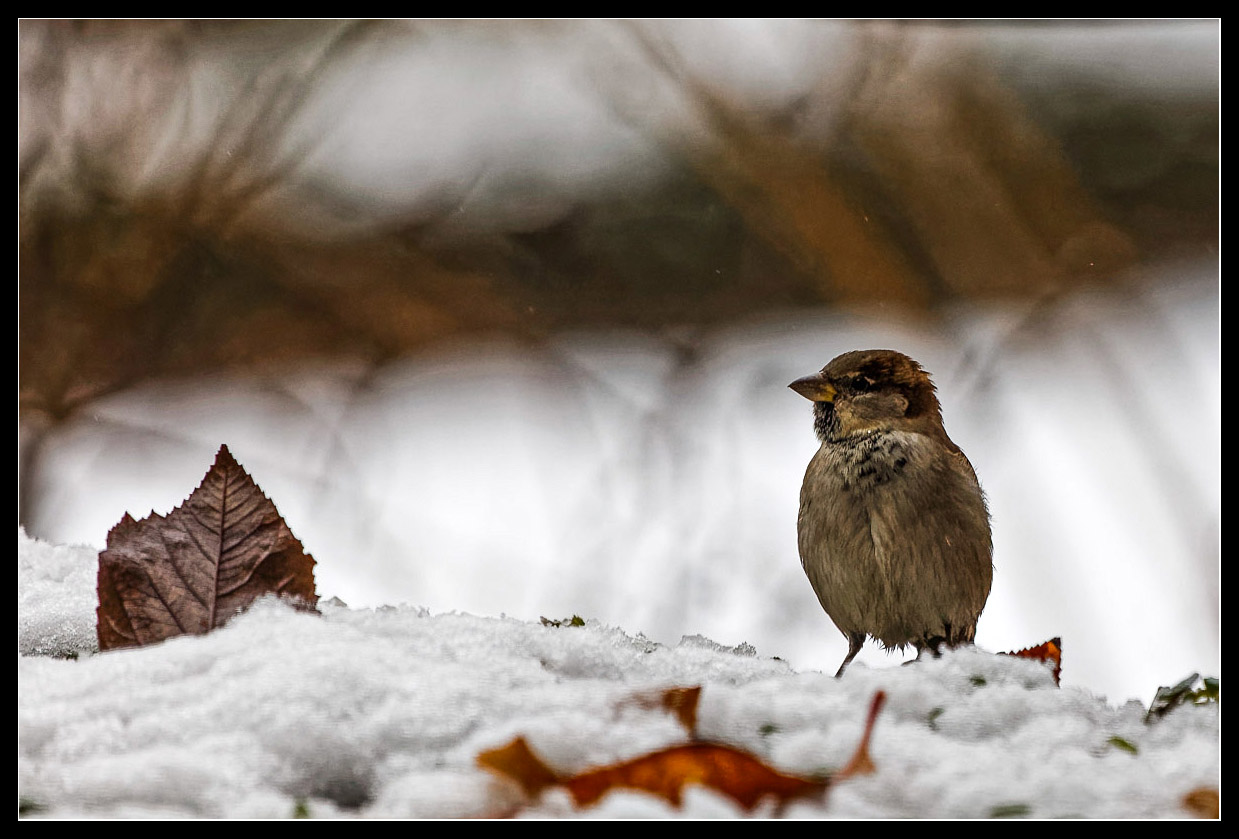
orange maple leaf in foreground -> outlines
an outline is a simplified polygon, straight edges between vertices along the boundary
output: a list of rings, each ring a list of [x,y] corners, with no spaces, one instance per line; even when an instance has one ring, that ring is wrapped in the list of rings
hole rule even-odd
[[[749,811],[767,796],[772,796],[781,805],[798,798],[823,794],[831,783],[854,775],[871,773],[875,769],[868,753],[868,746],[876,718],[885,700],[885,693],[879,690],[872,701],[864,733],[855,753],[845,768],[827,778],[807,778],[781,773],[749,753],[724,744],[708,743],[690,743],[656,751],[618,764],[593,769],[573,776],[563,777],[546,765],[531,749],[522,736],[505,746],[481,753],[477,758],[479,765],[516,781],[530,797],[551,786],[561,786],[569,792],[578,806],[590,806],[614,788],[623,788],[649,792],[679,807],[686,784],[699,784],[725,795]]]

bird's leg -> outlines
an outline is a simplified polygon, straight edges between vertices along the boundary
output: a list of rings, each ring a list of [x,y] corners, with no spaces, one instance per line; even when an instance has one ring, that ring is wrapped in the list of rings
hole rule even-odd
[[[917,651],[917,655],[915,660],[920,660],[927,648],[931,652],[934,658],[940,657],[942,644],[946,643],[946,639],[940,636],[934,637],[912,642]]]
[[[849,645],[849,652],[835,675],[835,678],[840,678],[848,664],[852,661],[862,648],[866,635],[863,633],[847,633]]]

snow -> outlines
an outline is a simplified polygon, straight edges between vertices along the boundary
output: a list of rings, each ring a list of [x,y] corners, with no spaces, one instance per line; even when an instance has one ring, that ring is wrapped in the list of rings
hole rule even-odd
[[[579,817],[728,818],[748,815],[729,799],[703,788],[689,788],[680,809],[642,792],[615,791],[582,810],[559,788],[527,802],[514,784],[478,767],[476,755],[522,736],[557,773],[572,774],[688,741],[674,716],[633,700],[647,691],[701,684],[698,737],[749,751],[784,773],[809,775],[844,766],[859,740],[872,695],[882,689],[889,697],[876,725],[871,751],[877,772],[836,783],[822,799],[792,803],[780,815],[803,818],[982,818],[1007,812],[1030,817],[1188,817],[1181,798],[1193,789],[1219,786],[1219,705],[1185,706],[1148,725],[1138,701],[1115,705],[1081,687],[1056,688],[1046,666],[976,648],[903,667],[871,668],[856,662],[843,679],[795,669],[771,650],[724,646],[697,635],[666,645],[587,618],[583,628],[399,606],[355,610],[327,599],[319,616],[300,613],[275,600],[261,601],[218,631],[138,649],[93,653],[96,551],[33,540],[19,529],[18,796],[32,815],[57,818],[285,818],[301,812],[319,818]],[[751,815],[775,816],[774,802],[764,802]],[[1109,743],[1113,736],[1135,745],[1135,755]]]
[[[31,539],[19,528],[18,577],[18,649],[21,654],[63,656],[87,653],[98,648],[93,613],[98,603],[96,594],[97,550],[87,546],[62,546]]]

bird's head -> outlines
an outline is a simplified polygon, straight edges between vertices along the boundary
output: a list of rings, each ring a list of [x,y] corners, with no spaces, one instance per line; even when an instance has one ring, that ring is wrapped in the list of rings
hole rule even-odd
[[[818,372],[793,381],[789,387],[814,403],[814,427],[817,435],[824,443],[875,430],[904,430],[925,433],[943,439],[953,448],[942,427],[941,410],[931,378],[916,361],[901,353],[890,350],[856,350],[839,355]]]

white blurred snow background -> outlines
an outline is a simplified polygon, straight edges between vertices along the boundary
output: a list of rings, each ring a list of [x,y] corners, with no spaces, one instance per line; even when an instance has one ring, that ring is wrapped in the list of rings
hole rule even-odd
[[[995,584],[976,637],[986,651],[1012,650],[1063,637],[1064,683],[1123,704],[1196,672],[1220,676],[1220,378],[1217,250],[1186,248],[1139,261],[1103,282],[1032,296],[955,296],[926,311],[884,300],[808,305],[790,298],[738,317],[686,325],[560,324],[536,340],[499,329],[446,334],[399,355],[266,362],[253,368],[134,378],[54,410],[23,414],[19,438],[20,522],[38,539],[99,547],[123,513],[166,512],[186,498],[225,442],[315,557],[319,592],[358,608],[397,604],[527,622],[575,614],[670,646],[689,634],[779,657],[800,673],[835,670],[847,647],[818,605],[799,567],[794,528],[801,474],[814,448],[809,407],[785,385],[850,348],[891,347],[912,355],[936,376],[948,431],[969,455],[988,495],[994,524]],[[317,77],[277,140],[255,152],[245,131],[273,101],[251,86],[253,65],[270,59],[269,32],[241,29],[190,39],[184,74],[147,73],[167,44],[120,29],[103,38],[67,37],[54,25],[24,25],[19,158],[25,172],[22,225],[39,206],[75,206],[88,194],[68,161],[94,159],[111,192],[137,200],[201,176],[196,159],[227,184],[234,147],[279,174],[257,191],[252,210],[270,227],[333,240],[408,223],[431,245],[543,230],[584,201],[657,183],[679,164],[675,148],[651,138],[706,130],[661,74],[637,72],[645,59],[621,23],[558,23],[509,27],[408,23],[343,35],[371,40]],[[1055,102],[1059,116],[1094,107],[1089,96],[1055,98],[1065,79],[1092,93],[1154,98],[1217,93],[1219,24],[1207,21],[1107,27],[930,27],[915,28],[916,57],[979,49],[1030,102]],[[798,107],[799,132],[829,136],[842,130],[845,99],[865,81],[871,34],[845,22],[684,21],[641,25],[698,76],[761,115]],[[291,25],[283,72],[290,79],[338,44],[311,25]],[[72,314],[45,317],[41,356],[81,352]],[[1111,185],[1139,176],[1119,157],[1104,159]],[[64,665],[21,660],[22,678],[41,679]],[[861,662],[891,668],[899,659],[867,646]],[[37,365],[23,355],[19,390]],[[30,335],[36,315],[23,310],[19,327]]]
[[[97,401],[89,413],[49,433],[36,488],[48,513],[30,521],[31,532],[56,541],[98,546],[121,514],[167,513],[197,486],[222,441],[259,483],[315,558],[319,591],[356,607],[401,604],[531,620],[576,613],[666,642],[697,632],[728,645],[747,642],[798,667],[834,671],[847,647],[821,610],[800,569],[794,533],[800,480],[815,447],[809,406],[785,384],[850,347],[893,346],[908,352],[936,374],[949,434],[969,453],[990,500],[995,542],[995,583],[976,640],[989,651],[1018,649],[1062,636],[1066,680],[1115,699],[1141,698],[1193,672],[1220,672],[1217,571],[1219,383],[1210,277],[1186,291],[1137,290],[1139,307],[1114,296],[1077,302],[1059,317],[1087,324],[1086,340],[1062,328],[1046,339],[1011,337],[1004,312],[961,311],[951,325],[973,342],[962,348],[941,332],[835,316],[790,315],[730,328],[701,341],[702,355],[684,366],[671,343],[638,334],[565,335],[534,351],[501,341],[443,350],[366,377],[346,369],[151,385]],[[870,644],[861,660],[897,663]],[[1141,372],[1113,380],[1128,365]]]

